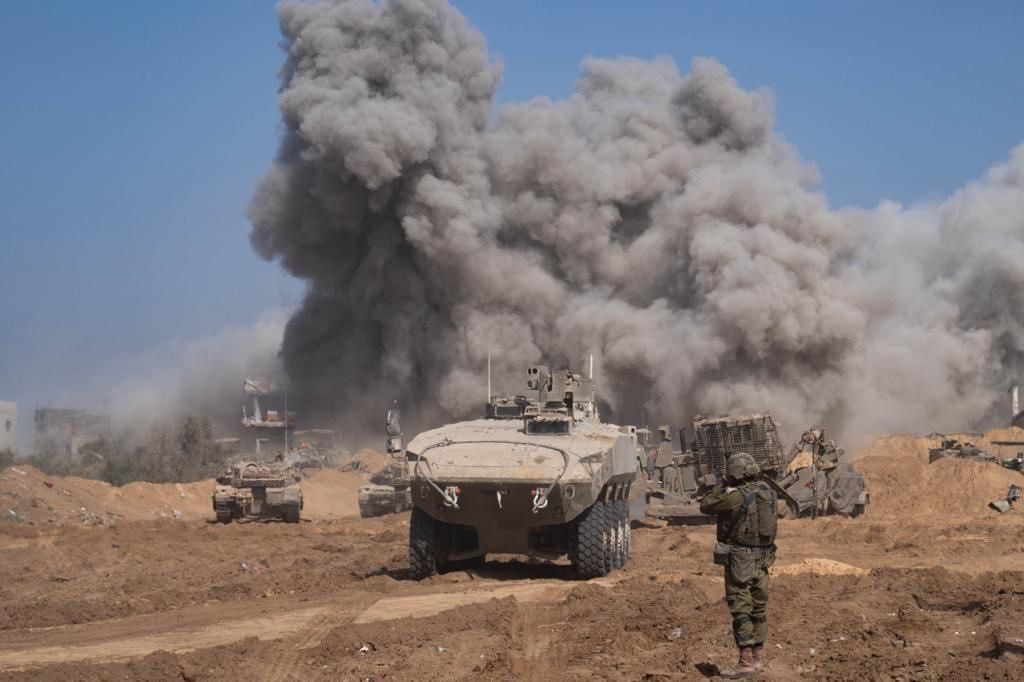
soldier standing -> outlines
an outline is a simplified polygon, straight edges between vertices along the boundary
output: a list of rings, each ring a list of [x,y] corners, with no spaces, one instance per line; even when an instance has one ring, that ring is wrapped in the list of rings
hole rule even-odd
[[[746,453],[735,453],[727,459],[725,486],[718,485],[700,501],[701,513],[717,515],[717,541],[714,554],[715,563],[724,566],[726,600],[732,619],[733,636],[739,651],[739,659],[735,668],[719,673],[723,678],[738,678],[752,676],[764,666],[764,645],[767,635],[766,611],[769,587],[768,569],[774,563],[776,548],[774,543],[777,523],[777,498],[775,492],[759,478],[760,468],[752,456]]]

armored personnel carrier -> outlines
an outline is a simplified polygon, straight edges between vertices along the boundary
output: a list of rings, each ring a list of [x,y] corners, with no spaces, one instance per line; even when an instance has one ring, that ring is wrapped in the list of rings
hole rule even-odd
[[[218,522],[229,523],[234,519],[255,518],[279,518],[290,523],[298,523],[303,504],[299,472],[283,461],[267,462],[249,462],[236,463],[216,479],[217,483],[213,493],[213,506]]]
[[[600,577],[625,564],[630,550],[628,496],[638,470],[635,430],[600,423],[592,380],[566,370],[550,371],[548,367],[534,366],[527,369],[527,386],[537,397],[493,396],[486,407],[488,418],[456,423],[421,433],[407,444],[413,506],[410,528],[409,545],[410,572],[417,580],[434,574],[447,562],[492,554],[517,554],[546,559],[569,558],[578,577]]]
[[[397,404],[387,411],[385,447],[391,459],[388,465],[382,470],[373,474],[369,482],[360,487],[358,495],[358,503],[361,516],[365,518],[401,512],[412,507],[406,452],[400,425],[400,413]]]

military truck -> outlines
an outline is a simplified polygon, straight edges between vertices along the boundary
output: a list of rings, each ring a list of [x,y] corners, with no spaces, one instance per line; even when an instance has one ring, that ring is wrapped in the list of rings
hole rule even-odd
[[[639,469],[635,431],[600,422],[592,376],[586,378],[567,369],[552,371],[546,366],[533,366],[527,369],[527,387],[536,396],[489,396],[485,418],[450,424],[418,434],[408,445],[413,510],[410,524],[409,547],[410,574],[417,580],[434,574],[448,562],[493,554],[515,554],[550,560],[568,557],[577,576],[584,578],[603,576],[625,564],[630,551],[628,496]]]
[[[369,482],[360,487],[358,495],[358,503],[361,516],[365,518],[401,512],[412,507],[411,495],[409,482],[407,456],[401,431],[399,407],[397,403],[387,412],[385,427],[385,448],[391,460],[384,469],[372,475]]]
[[[796,516],[814,516],[829,513],[857,516],[865,511],[869,497],[863,477],[847,463],[840,460],[845,453],[832,442],[824,440],[824,429],[809,429],[787,454],[782,444],[777,423],[768,413],[708,418],[698,415],[693,422],[693,439],[687,448],[684,431],[679,432],[683,451],[673,454],[672,464],[666,468],[661,481],[653,480],[648,484],[648,515],[684,523],[702,523],[708,521],[698,510],[697,499],[723,478],[728,457],[735,452],[746,452],[754,457],[761,468],[763,477],[776,491],[781,502],[780,513]]]
[[[233,465],[216,479],[217,484],[213,492],[212,499],[217,521],[228,524],[234,519],[278,518],[290,523],[299,523],[303,500],[299,472],[284,461],[262,462],[248,461]]]

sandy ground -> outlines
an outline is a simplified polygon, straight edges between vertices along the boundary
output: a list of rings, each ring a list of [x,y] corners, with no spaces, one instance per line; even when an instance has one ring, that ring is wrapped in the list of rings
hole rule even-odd
[[[0,478],[0,499],[32,520],[0,524],[0,679],[87,680],[203,680],[245,678],[265,680],[411,679],[704,679],[734,657],[719,570],[711,562],[712,528],[636,523],[633,558],[626,569],[596,581],[573,581],[567,566],[498,559],[415,583],[406,577],[408,514],[367,520],[354,517],[358,473],[318,473],[306,491],[308,521],[295,525],[279,523],[216,524],[209,521],[208,489],[158,485],[135,492],[82,485],[95,496],[90,514],[118,513],[111,523],[95,524],[47,499],[35,506],[13,493],[17,481],[42,474],[6,472]],[[1021,679],[1024,672],[1024,519],[1017,510],[1000,516],[984,507],[1024,476],[990,465],[945,460],[927,465],[927,439],[892,437],[873,444],[856,463],[869,479],[873,505],[862,518],[782,521],[770,609],[769,663],[761,679],[925,680]],[[40,483],[58,499],[75,497],[79,481]]]

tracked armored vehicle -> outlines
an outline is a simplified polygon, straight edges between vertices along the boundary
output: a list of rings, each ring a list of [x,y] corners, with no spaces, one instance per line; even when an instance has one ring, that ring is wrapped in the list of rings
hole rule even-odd
[[[213,506],[218,522],[228,523],[236,519],[267,518],[278,518],[290,523],[298,523],[303,503],[299,472],[283,461],[267,462],[249,462],[235,464],[216,479],[217,483],[213,493]]]
[[[944,458],[966,459],[984,463],[996,463],[1000,460],[994,455],[969,442],[962,442],[956,439],[943,439],[937,447],[929,449],[929,464]]]
[[[385,426],[386,430],[385,447],[390,460],[386,467],[372,475],[369,482],[360,487],[358,494],[358,504],[361,516],[365,518],[401,512],[412,507],[407,457],[400,425],[400,414],[397,402],[387,413]]]
[[[516,554],[545,559],[569,558],[577,575],[585,578],[602,576],[624,565],[630,551],[628,497],[638,471],[635,429],[622,429],[599,421],[593,381],[567,370],[549,371],[548,367],[534,366],[527,370],[527,386],[537,397],[499,396],[490,398],[486,411],[488,418],[452,424],[418,434],[408,445],[413,511],[410,525],[409,554],[411,576],[418,579],[433,575],[449,561],[496,554]]]

